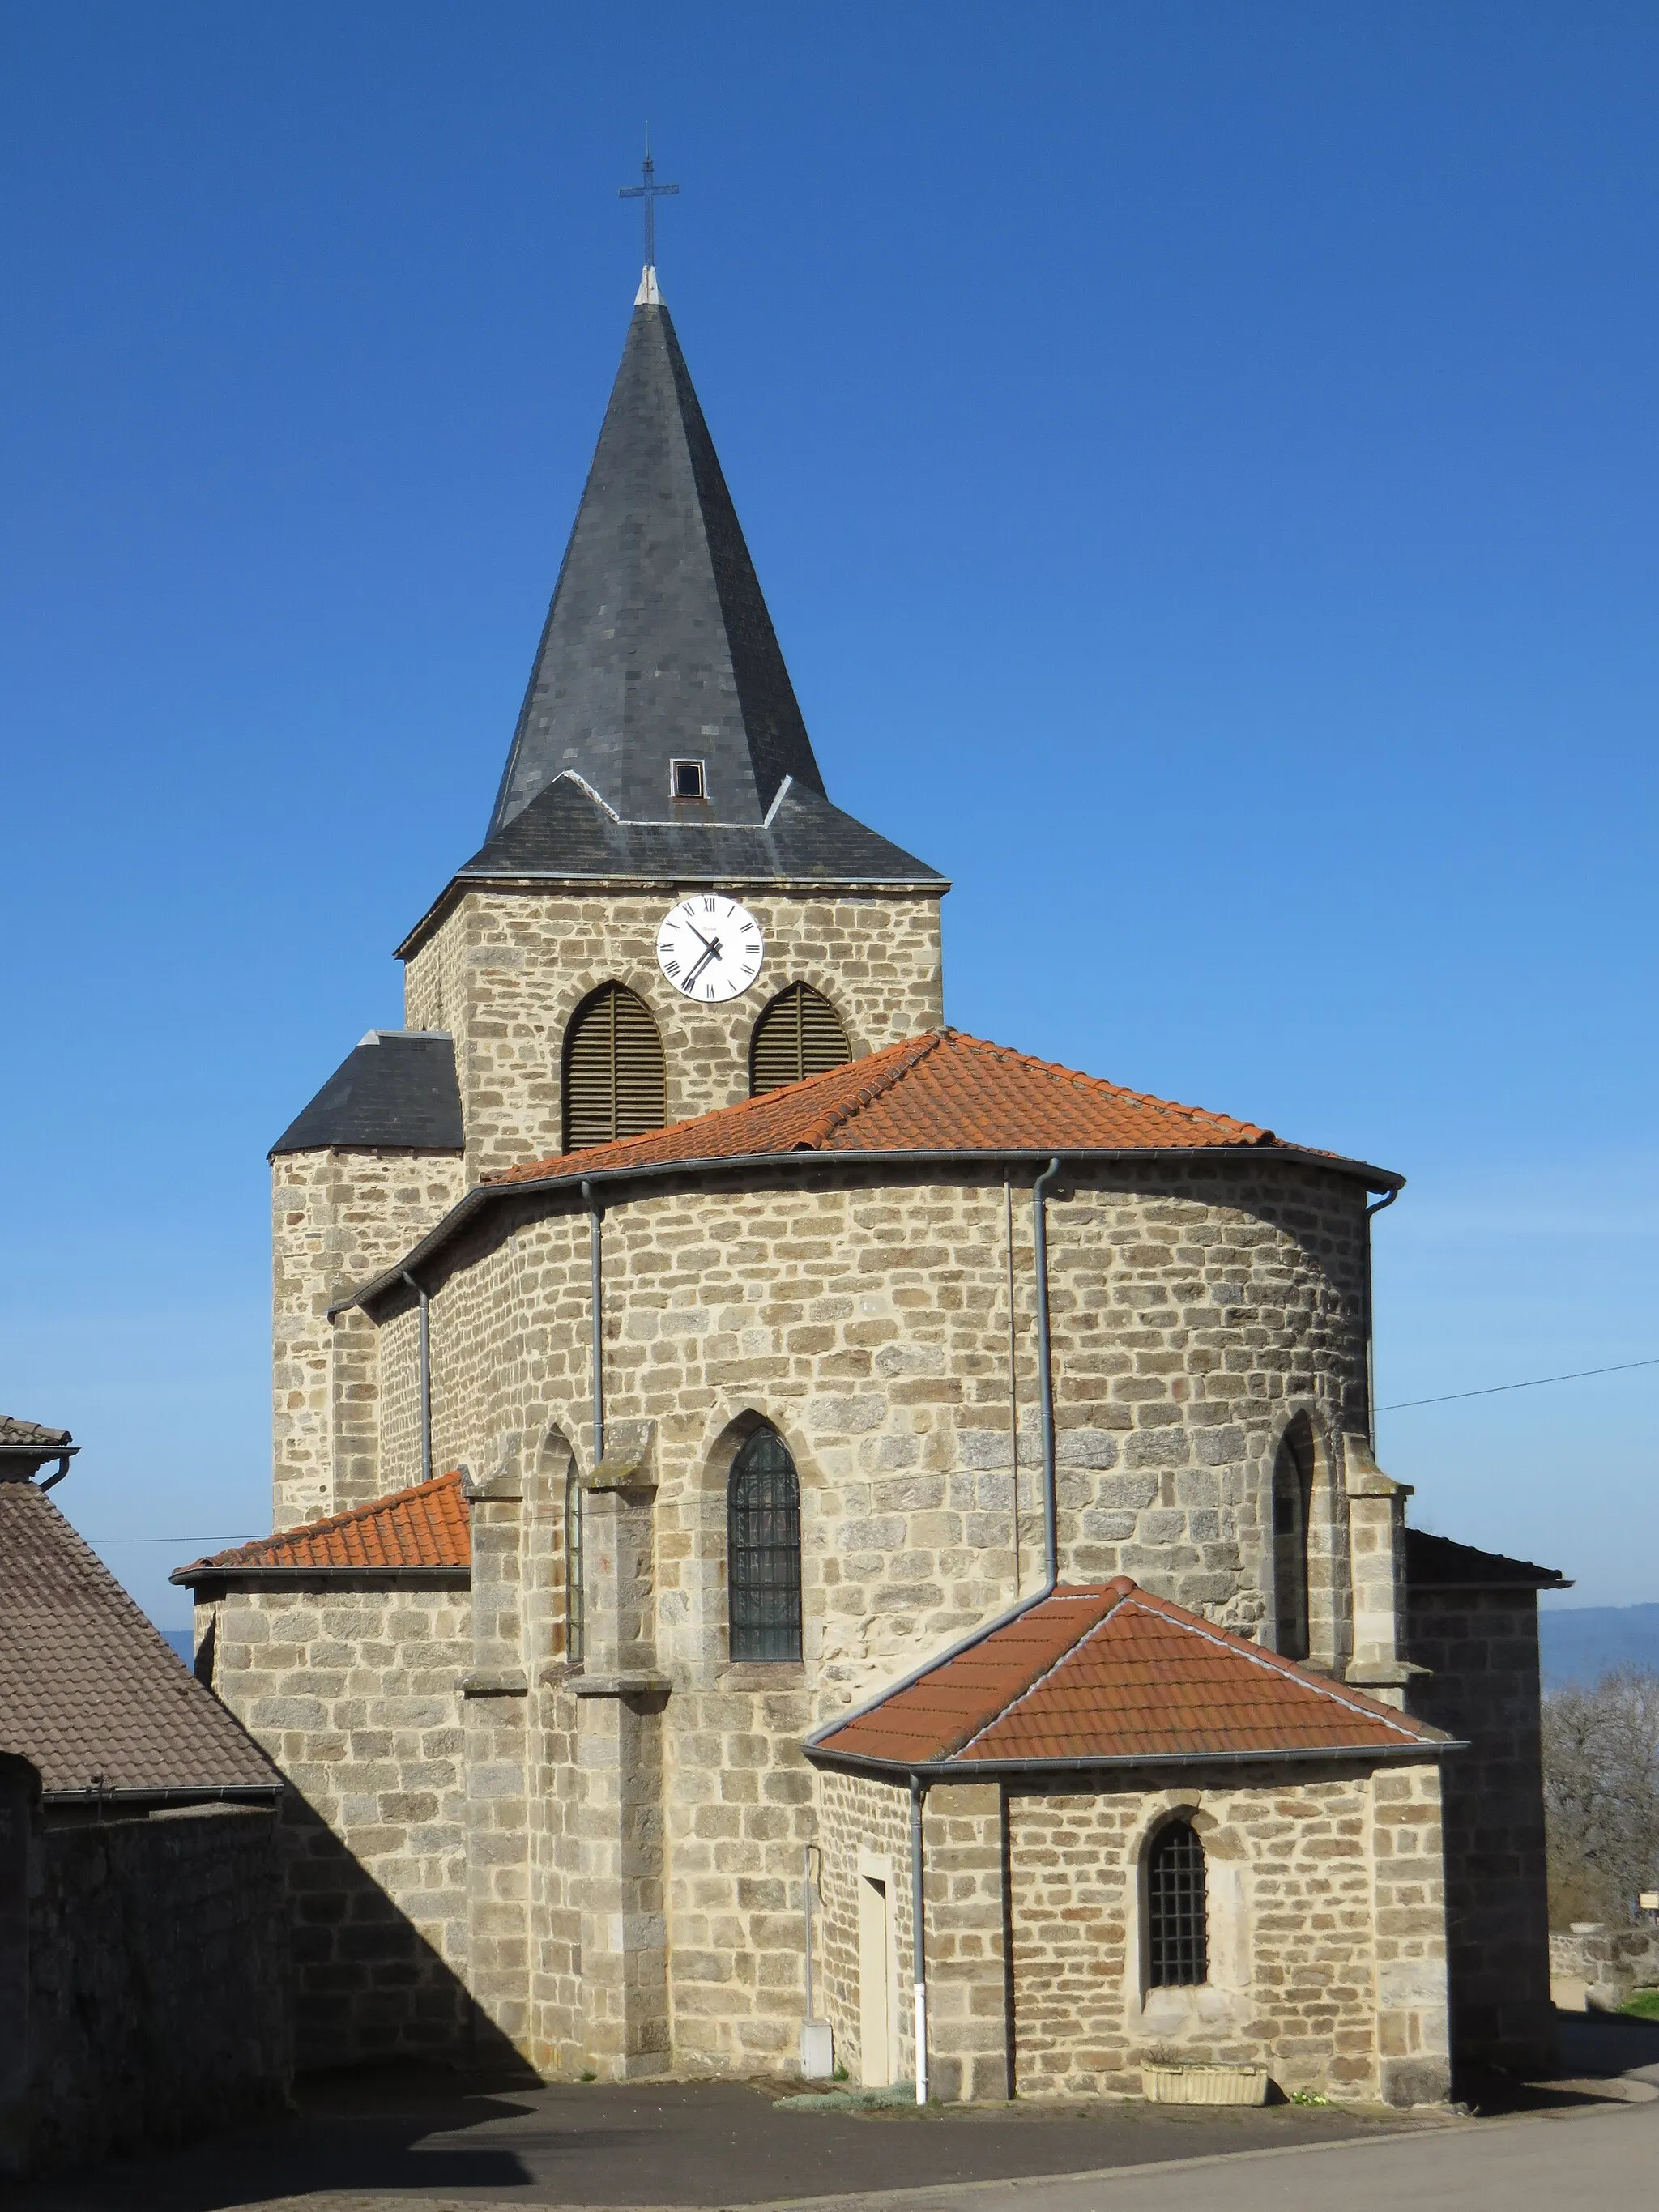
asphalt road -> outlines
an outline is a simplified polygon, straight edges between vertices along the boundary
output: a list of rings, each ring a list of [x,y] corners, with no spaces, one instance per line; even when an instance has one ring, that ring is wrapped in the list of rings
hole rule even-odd
[[[1562,2021],[1562,2061],[1571,2076],[1523,2094],[1536,2109],[1516,2119],[1358,2114],[1286,2106],[1232,2112],[1114,2103],[1070,2109],[1024,2106],[860,2113],[787,2111],[759,2089],[729,2082],[466,2087],[443,2075],[346,2076],[311,2088],[293,2120],[230,2132],[184,2150],[0,2191],[0,2212],[459,2212],[483,2204],[606,2208],[815,2205],[817,2212],[1145,2212],[1213,2194],[1233,2212],[1384,2211],[1536,2212],[1600,2203],[1652,2201],[1659,2167],[1659,2024]],[[1648,2101],[1608,2105],[1607,2093]]]
[[[347,2077],[310,2094],[295,2121],[229,2132],[170,2155],[125,2161],[0,2195],[5,2212],[222,2212],[296,2198],[315,2212],[344,2203],[421,2206],[501,2204],[685,2207],[734,2206],[915,2187],[932,2188],[1385,2135],[1413,2123],[1282,2106],[1248,2112],[1106,2104],[1066,2112],[1033,2106],[865,2114],[781,2110],[763,2091],[737,2083],[553,2085],[467,2093],[442,2080],[404,2075],[381,2081]]]

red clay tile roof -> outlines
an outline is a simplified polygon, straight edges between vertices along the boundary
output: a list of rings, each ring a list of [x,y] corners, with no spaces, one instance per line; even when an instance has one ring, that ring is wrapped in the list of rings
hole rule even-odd
[[[280,1789],[282,1778],[227,1711],[185,1666],[49,1498],[33,1482],[0,1480],[0,1751],[20,1754],[39,1769],[46,1792],[79,1793],[100,1777],[104,1791],[158,1794],[169,1791]]]
[[[908,1040],[853,1062],[752,1099],[641,1136],[520,1165],[486,1180],[507,1183],[538,1181],[618,1168],[707,1161],[803,1151],[835,1153],[1054,1152],[1286,1147],[1272,1132],[1228,1116],[1158,1098],[945,1028]]]
[[[467,1568],[471,1562],[469,1516],[458,1470],[354,1508],[198,1560],[173,1572],[172,1582],[190,1583],[214,1574],[249,1571],[412,1567]]]
[[[1396,1753],[1438,1748],[1448,1740],[1402,1713],[1284,1660],[1120,1577],[1095,1587],[1060,1587],[1007,1625],[857,1715],[810,1738],[808,1751],[902,1769],[1022,1763],[1158,1760],[1244,1753]]]

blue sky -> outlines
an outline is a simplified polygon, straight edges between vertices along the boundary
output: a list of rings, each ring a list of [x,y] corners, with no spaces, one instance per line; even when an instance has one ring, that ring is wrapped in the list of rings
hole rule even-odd
[[[617,204],[649,115],[664,174],[684,187],[661,216],[661,272],[834,798],[957,879],[946,908],[948,1015],[967,1029],[1404,1170],[1410,1187],[1376,1227],[1382,1403],[1659,1354],[1652,948],[1659,422],[1656,391],[1659,15],[1631,5],[700,6],[58,4],[0,10],[0,169],[9,276],[0,368],[6,1084],[0,1089],[0,1407],[72,1426],[85,1449],[58,1498],[162,1622],[185,1618],[165,1570],[197,1549],[269,1526],[266,1146],[367,1027],[401,1018],[393,945],[481,836],[638,276],[637,213]],[[1562,1565],[1583,1603],[1659,1599],[1658,1369],[1383,1416],[1381,1451],[1430,1527]]]

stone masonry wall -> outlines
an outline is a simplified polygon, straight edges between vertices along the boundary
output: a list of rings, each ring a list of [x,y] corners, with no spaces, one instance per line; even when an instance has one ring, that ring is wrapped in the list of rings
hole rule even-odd
[[[694,1005],[664,980],[655,960],[656,929],[681,892],[667,884],[654,891],[469,891],[406,963],[405,1018],[411,1027],[447,1029],[454,1034],[467,1143],[466,1182],[562,1150],[561,1054],[565,1028],[580,1003],[599,984],[616,981],[636,993],[653,1011],[665,1050],[668,1121],[683,1120],[747,1097],[749,1038],[757,1015],[777,992],[797,981],[811,984],[838,1009],[856,1057],[939,1025],[944,1017],[939,897],[820,894],[726,886],[756,914],[767,939],[762,974],[750,992],[722,1006]]]
[[[228,2125],[281,2113],[292,2075],[287,1935],[273,1812],[213,1804],[131,1818],[61,1825],[49,1814],[35,1840],[36,1877],[30,1902],[24,2160],[34,2172],[167,2145]],[[14,2014],[0,2033],[18,2034],[22,2022]]]
[[[293,1923],[297,2058],[303,2069],[397,2052],[451,2051],[471,2029],[472,2010],[461,1982],[467,1967],[466,1866],[467,1782],[463,1757],[461,1682],[471,1656],[467,1590],[398,1586],[349,1591],[297,1582],[289,1588],[231,1588],[210,1607],[198,1607],[198,1632],[214,1615],[213,1688],[288,1777],[291,1787],[282,1827],[283,1875]]]
[[[611,1209],[603,1228],[608,1420],[646,1430],[649,1661],[669,1689],[654,1732],[635,1733],[660,1767],[672,2058],[681,2068],[789,2069],[799,2034],[800,1856],[817,1824],[799,1736],[1013,1597],[1006,1237],[1000,1181],[894,1186],[852,1169],[843,1188],[656,1189]],[[1331,1465],[1315,1529],[1346,1584],[1340,1434],[1364,1418],[1363,1194],[1321,1170],[1235,1160],[1097,1170],[1049,1214],[1063,1575],[1082,1580],[1122,1573],[1247,1632],[1271,1619],[1264,1506],[1276,1439],[1294,1409],[1308,1408]],[[479,1232],[432,1291],[434,1466],[465,1465],[495,1489],[542,1466],[554,1437],[591,1469],[587,1219],[568,1211]],[[612,1819],[589,1794],[582,1745],[607,1759],[559,1668],[560,1600],[520,1624],[532,1787],[525,1793],[532,2003],[526,2043],[538,2061],[580,2059],[585,1997],[584,1897],[588,1828]],[[726,1651],[725,1482],[733,1452],[757,1417],[775,1423],[793,1452],[802,1483],[805,1655],[802,1666],[732,1667]],[[1041,1547],[1029,1205],[1015,1209],[1024,1588],[1035,1584]],[[414,1480],[415,1329],[394,1298],[381,1316],[383,1481]],[[555,1502],[523,1557],[552,1584]]]
[[[272,1162],[273,1346],[273,1527],[279,1529],[361,1503],[380,1493],[379,1344],[373,1325],[356,1309],[328,1322],[331,1304],[379,1272],[419,1239],[462,1194],[459,1156],[331,1151],[279,1156]]]
[[[1529,2072],[1548,2064],[1553,2054],[1541,1759],[1537,1601],[1532,1589],[1414,1588],[1407,1592],[1407,1655],[1431,1671],[1414,1681],[1410,1699],[1416,1715],[1470,1746],[1448,1765],[1445,1786],[1446,1875],[1453,2045],[1457,2060]]]
[[[1140,2068],[1154,2046],[1177,2049],[1185,2058],[1265,2066],[1283,2088],[1407,2105],[1443,2099],[1449,2081],[1437,1778],[1432,1765],[1316,1775],[1289,1766],[1255,1773],[1247,1787],[1221,1771],[1165,1790],[1125,1781],[1095,1791],[1010,1788],[1007,1813],[1016,2087],[1022,2097],[1140,2094]],[[1205,1844],[1209,1905],[1210,1979],[1198,1989],[1142,1989],[1139,1864],[1147,1836],[1163,1816],[1178,1809],[1192,1816]]]

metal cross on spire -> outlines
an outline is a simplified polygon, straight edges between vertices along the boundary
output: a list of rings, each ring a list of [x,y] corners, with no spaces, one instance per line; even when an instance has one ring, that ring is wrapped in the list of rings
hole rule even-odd
[[[640,198],[643,201],[644,265],[648,271],[655,267],[655,240],[654,211],[655,200],[660,197],[677,195],[680,188],[678,184],[657,184],[647,128],[641,185],[619,188],[619,198]]]

